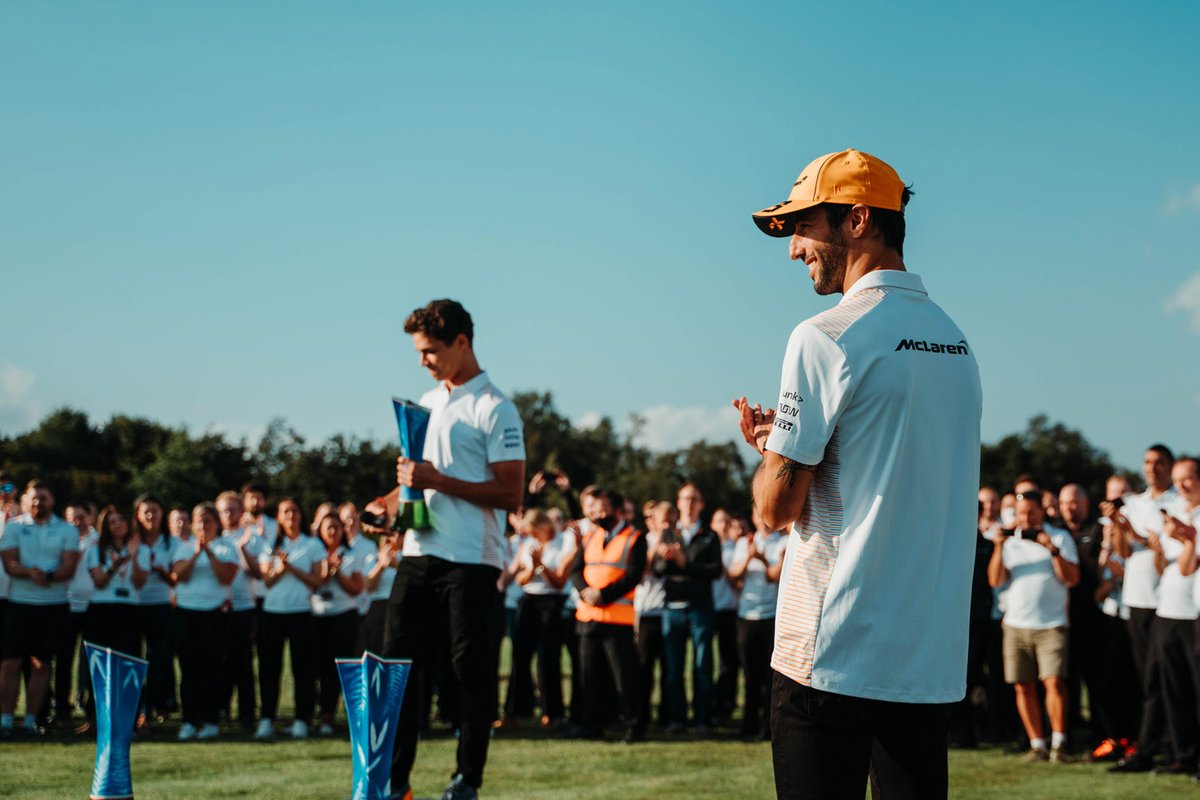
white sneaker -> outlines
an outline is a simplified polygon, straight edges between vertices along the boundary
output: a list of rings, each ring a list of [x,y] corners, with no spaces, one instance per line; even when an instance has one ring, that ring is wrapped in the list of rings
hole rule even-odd
[[[318,731],[319,736],[331,736],[335,733],[332,725],[324,722],[320,724]]]
[[[275,734],[273,723],[271,719],[264,718],[259,720],[257,728],[254,734],[254,739],[259,740],[264,740],[273,738]]]
[[[180,741],[189,741],[197,738],[197,730],[195,726],[190,723],[185,722],[180,728],[178,732],[177,739]]]
[[[308,738],[308,726],[303,720],[295,720],[292,725],[289,731],[291,737],[299,739]]]
[[[218,737],[220,732],[219,727],[215,724],[207,723],[201,727],[196,736],[197,740],[203,740],[214,739]]]

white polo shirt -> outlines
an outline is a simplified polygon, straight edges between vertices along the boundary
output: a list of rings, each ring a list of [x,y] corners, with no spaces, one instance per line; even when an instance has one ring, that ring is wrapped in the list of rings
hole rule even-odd
[[[379,552],[376,543],[359,531],[355,536],[349,547],[364,578],[375,564]],[[360,615],[366,615],[372,600],[370,591],[364,582],[364,588],[356,597],[356,604]]]
[[[450,391],[443,382],[421,397],[420,404],[431,410],[423,455],[425,460],[445,475],[467,482],[482,483],[495,478],[490,465],[494,463],[525,460],[523,425],[515,405],[492,384],[485,371]],[[403,556],[431,556],[456,563],[479,564],[504,568],[503,534],[505,527],[505,511],[487,508],[428,488],[424,493],[431,520],[432,530],[407,532]]]
[[[239,544],[246,529],[240,528],[223,531],[221,538],[229,543],[239,557],[239,568],[229,588],[233,612],[253,610],[256,605],[256,599],[259,595],[258,580],[252,577],[248,570],[248,559]],[[270,551],[270,544],[266,537],[252,531],[246,549],[250,558],[256,562]]]
[[[356,596],[350,594],[343,588],[337,575],[332,575],[310,596],[312,615],[319,617],[335,616],[350,611],[357,611],[358,606]],[[339,569],[341,575],[351,576],[362,572],[356,556],[350,548],[343,546],[339,551],[341,562]],[[326,558],[328,551],[318,540],[316,544],[325,552],[320,553],[321,558]]]
[[[909,272],[876,270],[858,280],[835,307],[799,324],[791,335],[784,360],[779,405],[767,449],[816,468],[802,517],[792,526],[779,591],[773,668],[799,683],[822,690],[864,698],[917,703],[947,703],[964,697],[971,580],[974,562],[980,442],[981,390],[977,364],[961,330],[928,296],[919,277]]]
[[[47,574],[56,571],[61,564],[64,554],[70,552],[80,552],[80,539],[77,529],[58,516],[52,515],[46,523],[38,524],[27,514],[8,521],[0,545],[0,551],[17,549],[19,563],[28,568],[38,568]],[[31,605],[55,605],[68,603],[68,581],[55,581],[47,587],[40,587],[31,578],[12,578],[9,598],[10,602]]]
[[[175,588],[176,608],[194,611],[209,611],[219,609],[230,596],[229,586],[220,582],[213,570],[209,554],[202,552],[194,563],[189,579],[179,581]],[[207,545],[209,553],[219,562],[240,565],[241,559],[236,547],[224,537],[219,536]],[[189,560],[195,552],[194,540],[179,541],[172,556],[175,562]]]
[[[749,561],[744,574],[742,589],[739,595],[738,617],[747,620],[762,620],[775,618],[778,598],[778,583],[769,581],[766,575],[766,566],[761,559],[756,558]],[[774,565],[784,556],[787,540],[779,531],[766,533],[759,531],[753,534],[758,551],[764,554],[768,564]],[[738,563],[745,560],[748,549],[748,537],[743,536],[736,541],[733,562]]]
[[[172,589],[155,569],[159,568],[170,572],[173,561],[173,556],[176,540],[166,533],[160,532],[153,545],[142,543],[136,556],[139,568],[147,573],[146,582],[139,593],[140,605],[146,606],[170,604]]]
[[[84,536],[79,538],[79,550],[81,554],[75,573],[68,585],[68,598],[70,611],[76,613],[86,612],[95,589],[95,585],[86,562],[86,554],[91,547],[99,541],[99,533],[93,528]]]
[[[1128,608],[1155,609],[1158,604],[1158,589],[1160,577],[1155,564],[1155,553],[1137,539],[1132,539],[1131,552],[1126,560],[1122,591],[1122,601]],[[1139,535],[1146,537],[1151,533],[1165,538],[1161,513],[1164,509],[1182,519],[1188,514],[1187,505],[1173,488],[1169,488],[1155,499],[1149,489],[1139,494],[1126,496],[1121,512]]]
[[[1011,628],[1044,630],[1068,625],[1069,589],[1056,578],[1050,551],[1038,542],[1020,538],[1019,531],[1004,541],[1002,553],[1003,564],[1009,573],[1003,624]],[[1070,533],[1061,529],[1045,526],[1045,530],[1065,561],[1078,564],[1077,548]]]
[[[562,568],[564,562],[572,562],[576,554],[576,543],[573,535],[565,531],[556,533],[551,540],[542,544],[540,559],[545,569],[556,571]],[[554,595],[566,593],[566,585],[562,588],[555,589],[544,576],[535,572],[530,581],[523,586],[517,585],[523,594],[544,595]],[[522,570],[532,566],[531,549],[536,541],[533,537],[523,537],[518,546],[517,559]]]
[[[312,591],[300,578],[290,572],[284,572],[272,586],[265,588],[263,612],[278,614],[311,613]],[[271,550],[260,553],[259,560],[260,569],[265,572],[273,570],[280,564],[278,550],[286,553],[289,564],[302,573],[311,573],[314,564],[325,558],[326,550],[316,536],[299,535],[294,540],[284,535],[277,551]]]
[[[1167,562],[1159,582],[1158,601],[1156,616],[1166,619],[1179,620],[1195,620],[1200,617],[1200,613],[1193,597],[1195,574],[1183,577],[1178,562],[1184,548],[1184,543],[1165,534],[1161,541],[1164,557]],[[1177,514],[1178,519],[1191,522],[1192,514]]]
[[[110,575],[108,583],[102,588],[95,587],[90,600],[90,604],[112,604],[135,605],[139,602],[139,591],[133,584],[134,560],[130,559]],[[98,566],[108,570],[117,558],[128,554],[127,548],[122,547],[119,551],[110,546],[105,549],[102,555],[98,541],[88,548],[83,558],[91,579],[90,571]]]

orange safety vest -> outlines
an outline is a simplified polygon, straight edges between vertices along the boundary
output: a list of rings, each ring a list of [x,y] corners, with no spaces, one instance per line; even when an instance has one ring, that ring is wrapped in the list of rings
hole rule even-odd
[[[584,564],[583,577],[589,586],[600,589],[610,585],[620,579],[628,572],[630,552],[635,541],[642,535],[640,531],[626,523],[606,545],[605,540],[605,531],[596,526],[584,540]],[[590,605],[580,600],[576,613],[576,620],[583,622],[593,622],[634,626],[634,591],[632,588],[626,595],[603,607]]]

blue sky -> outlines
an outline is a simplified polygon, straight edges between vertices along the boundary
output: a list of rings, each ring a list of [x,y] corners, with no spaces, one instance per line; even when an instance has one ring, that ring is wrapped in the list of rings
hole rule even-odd
[[[251,437],[278,415],[314,439],[339,431],[391,438],[390,394],[417,395],[429,385],[400,326],[407,311],[437,296],[458,297],[475,316],[479,357],[501,388],[552,390],[561,410],[579,422],[640,412],[650,420],[646,442],[660,448],[735,434],[726,403],[736,394],[773,402],[786,336],[796,322],[827,307],[780,242],[758,234],[748,214],[783,198],[799,170],[815,156],[852,146],[888,159],[914,187],[905,260],[967,333],[983,369],[986,439],[995,440],[1041,412],[1075,427],[1127,465],[1152,441],[1198,450],[1200,316],[1199,6],[1113,3],[855,4],[613,3],[596,4],[62,3],[0,6],[0,270],[3,276],[0,431],[17,433],[60,404],[80,407],[100,419],[121,412]]]

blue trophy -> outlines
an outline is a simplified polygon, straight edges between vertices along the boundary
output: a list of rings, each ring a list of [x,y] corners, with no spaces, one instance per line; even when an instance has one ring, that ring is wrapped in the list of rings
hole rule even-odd
[[[96,756],[90,800],[132,800],[133,794],[130,764],[130,749],[141,693],[145,680],[148,662],[106,647],[100,646],[84,641],[84,652],[93,686],[97,729]]]
[[[417,461],[423,461],[424,446],[431,410],[413,402],[393,397],[393,406],[399,430],[401,456]],[[423,491],[409,487],[401,487],[396,526],[399,530],[428,530],[431,526]]]
[[[368,651],[357,659],[335,659],[336,666],[342,686],[348,721],[353,762],[353,788],[351,800],[386,800],[390,794],[392,754],[401,705],[412,663],[410,660],[384,659]]]

